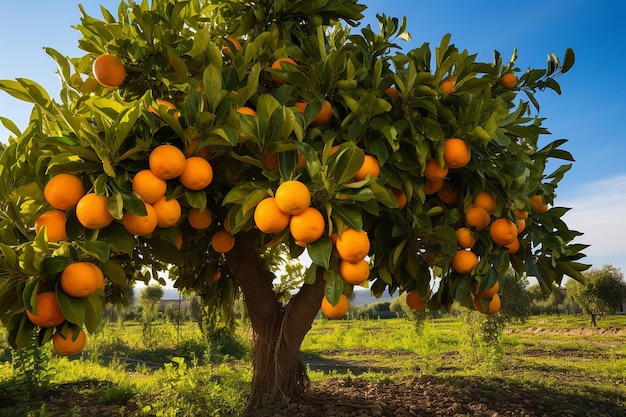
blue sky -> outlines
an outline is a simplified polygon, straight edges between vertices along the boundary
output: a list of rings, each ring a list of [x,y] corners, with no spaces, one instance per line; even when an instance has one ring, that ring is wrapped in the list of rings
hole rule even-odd
[[[519,50],[518,67],[525,71],[528,67],[545,68],[547,54],[553,52],[561,58],[566,48],[572,47],[576,54],[576,63],[572,70],[559,79],[563,91],[562,96],[548,90],[538,95],[545,126],[553,133],[549,139],[568,138],[569,142],[564,146],[575,156],[576,162],[558,188],[557,205],[573,208],[565,219],[571,228],[585,232],[580,241],[592,245],[587,251],[586,261],[597,267],[610,263],[626,271],[626,225],[622,217],[626,210],[626,143],[624,129],[619,127],[626,113],[626,84],[624,80],[626,33],[623,22],[626,15],[626,3],[621,0],[529,0],[522,2],[443,0],[361,0],[368,6],[366,22],[378,27],[374,16],[379,13],[397,17],[407,16],[412,41],[403,44],[406,49],[429,42],[434,49],[444,34],[451,33],[453,42],[460,48],[478,54],[478,60],[492,62],[494,49],[500,51],[506,61],[515,47]],[[0,5],[4,21],[0,28],[0,79],[29,78],[43,85],[56,98],[60,87],[54,61],[41,48],[51,47],[68,56],[83,55],[76,45],[80,34],[70,27],[80,21],[78,1],[31,0]],[[0,115],[12,120],[23,129],[28,119],[30,107],[0,91]],[[99,4],[103,5],[115,14],[119,2],[110,0],[93,1],[85,0],[81,2],[89,14],[100,17]],[[0,126],[0,140],[5,141],[9,133]]]

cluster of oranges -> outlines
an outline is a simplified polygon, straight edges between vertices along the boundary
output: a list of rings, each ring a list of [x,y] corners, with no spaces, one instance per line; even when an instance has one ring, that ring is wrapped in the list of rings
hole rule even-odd
[[[82,328],[72,323],[66,322],[66,318],[58,302],[56,291],[44,291],[36,295],[36,304],[33,311],[26,310],[27,317],[34,325],[44,328],[57,328],[52,338],[53,349],[60,355],[68,356],[80,353],[86,344],[86,335]],[[104,295],[104,275],[101,269],[92,262],[73,262],[62,271],[60,278],[60,286],[62,291],[71,297],[78,298],[88,297],[99,290]]]
[[[459,169],[465,167],[471,160],[471,150],[469,146],[463,139],[457,138],[449,138],[444,141],[443,165],[434,157],[427,160],[425,165],[423,174],[426,179],[424,187],[424,194],[429,195],[437,193],[447,196],[445,185],[445,180],[449,173],[449,169]],[[452,197],[443,197],[446,201]]]

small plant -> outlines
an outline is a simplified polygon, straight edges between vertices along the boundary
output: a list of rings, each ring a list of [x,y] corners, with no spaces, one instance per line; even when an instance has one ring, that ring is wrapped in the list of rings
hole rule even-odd
[[[27,396],[31,396],[33,392],[46,388],[49,384],[52,377],[49,366],[50,360],[50,350],[37,344],[37,335],[33,332],[30,345],[22,349],[13,351],[12,362],[15,378],[15,385],[12,387]]]

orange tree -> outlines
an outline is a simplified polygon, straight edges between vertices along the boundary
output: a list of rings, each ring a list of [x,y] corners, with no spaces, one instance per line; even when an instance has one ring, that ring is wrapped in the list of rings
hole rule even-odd
[[[69,58],[50,48],[45,50],[57,63],[62,89],[58,100],[34,82],[24,79],[0,81],[2,91],[33,104],[30,122],[23,132],[4,117],[1,121],[13,134],[2,151],[0,171],[0,315],[15,348],[23,346],[34,331],[42,344],[58,334],[75,339],[80,329],[95,330],[105,302],[125,303],[129,284],[169,276],[177,287],[199,293],[217,321],[229,324],[232,301],[242,293],[254,332],[254,369],[249,406],[296,397],[306,392],[308,381],[298,350],[322,304],[334,315],[345,314],[344,299],[363,279],[375,295],[416,291],[418,308],[447,309],[453,302],[491,314],[499,308],[498,294],[488,291],[509,268],[534,276],[546,289],[566,275],[580,280],[584,245],[572,243],[580,233],[569,229],[561,219],[568,209],[554,205],[556,187],[574,160],[558,140],[539,146],[546,133],[535,93],[548,89],[561,92],[556,78],[574,65],[574,52],[567,50],[562,60],[550,54],[547,69],[518,69],[516,52],[508,63],[496,51],[493,63],[478,62],[476,56],[451,44],[449,34],[433,49],[427,44],[403,53],[396,43],[409,38],[404,21],[379,15],[380,31],[367,26],[355,31],[365,7],[354,0],[158,1],[121,3],[116,16],[103,8],[101,20],[84,13],[78,26],[83,57]],[[289,298],[275,290],[276,251],[298,258],[306,251],[312,263]],[[77,262],[91,263],[95,279],[88,290],[68,295],[61,281],[68,266]],[[51,306],[37,305],[40,293],[52,293]],[[63,312],[63,321],[46,321],[46,311]],[[567,161],[550,173],[545,172],[550,159]],[[52,209],[59,212],[36,221]],[[70,197],[54,195],[64,189]]]

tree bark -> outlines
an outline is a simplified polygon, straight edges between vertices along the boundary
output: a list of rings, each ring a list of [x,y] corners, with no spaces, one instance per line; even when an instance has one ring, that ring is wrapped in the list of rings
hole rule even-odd
[[[253,373],[251,391],[248,402],[248,409],[252,412],[261,408],[279,406],[301,397],[307,393],[310,382],[300,355],[300,346],[319,310],[324,290],[324,281],[321,269],[317,272],[316,281],[311,285],[304,284],[298,293],[285,305],[279,302],[273,289],[274,275],[267,270],[257,248],[258,232],[241,232],[236,235],[234,248],[226,255],[229,265],[233,272],[233,278],[242,290],[246,307],[251,321],[253,333]]]

